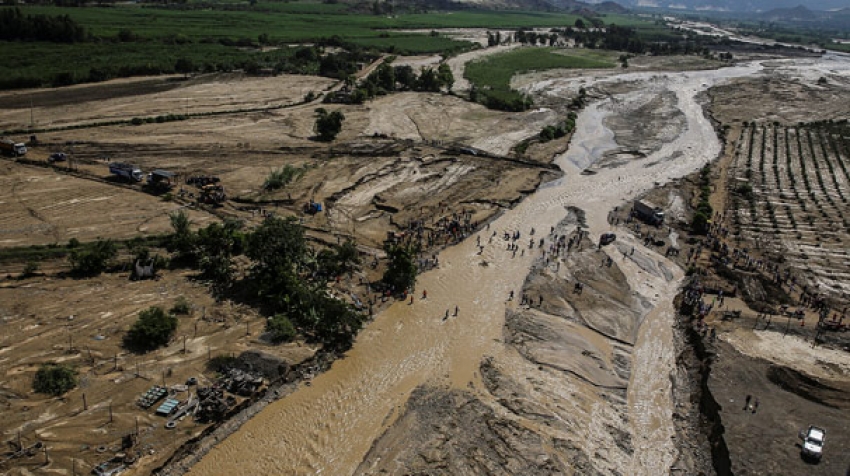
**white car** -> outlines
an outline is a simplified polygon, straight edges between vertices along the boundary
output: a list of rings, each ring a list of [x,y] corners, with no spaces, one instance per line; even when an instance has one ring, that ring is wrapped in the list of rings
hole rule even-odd
[[[803,457],[819,460],[821,459],[825,437],[825,431],[819,427],[810,426],[806,432],[801,434],[803,440],[801,452]]]

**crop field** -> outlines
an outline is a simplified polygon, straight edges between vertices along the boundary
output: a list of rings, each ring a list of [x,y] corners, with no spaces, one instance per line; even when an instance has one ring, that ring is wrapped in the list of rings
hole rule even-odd
[[[121,6],[102,8],[27,7],[22,9],[23,14],[68,15],[97,37],[114,37],[123,29],[129,29],[142,38],[155,39],[178,34],[194,40],[209,38],[256,38],[261,34],[268,34],[272,42],[302,42],[337,36],[344,38],[378,37],[382,30],[402,29],[560,27],[573,25],[578,16],[538,12],[456,12],[395,15],[391,17],[350,12],[345,5],[328,5],[313,3],[277,3],[259,2],[254,8],[242,10],[183,10]]]
[[[848,124],[813,124],[790,126],[774,124],[751,124],[744,129],[738,143],[730,172],[731,209],[727,212],[742,238],[753,242],[768,255],[803,274],[806,281],[823,292],[839,295],[847,292],[850,275],[850,256],[847,251],[850,240],[850,186],[850,145]]]
[[[488,95],[509,99],[519,94],[511,90],[510,84],[511,79],[514,75],[526,72],[562,68],[610,68],[614,66],[615,58],[613,54],[600,51],[586,50],[571,50],[567,51],[554,48],[522,48],[490,56],[485,59],[473,62],[468,64],[465,71],[465,77],[479,89],[488,90]]]

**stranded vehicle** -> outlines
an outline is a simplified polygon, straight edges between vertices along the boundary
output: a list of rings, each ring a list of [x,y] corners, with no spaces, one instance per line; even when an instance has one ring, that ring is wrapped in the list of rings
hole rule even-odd
[[[124,180],[138,182],[142,181],[143,176],[141,171],[138,166],[124,163],[116,163],[118,162],[109,164],[109,169],[110,173]]]
[[[663,209],[647,201],[635,200],[633,204],[633,214],[639,219],[649,224],[657,227],[663,224],[664,220],[664,216]]]
[[[808,459],[816,461],[820,461],[822,454],[825,436],[825,430],[814,426],[809,426],[808,430],[804,432],[801,431],[800,436],[803,440],[801,451],[801,455],[804,459]]]
[[[15,157],[20,156],[24,156],[27,152],[27,146],[23,143],[17,143],[10,139],[6,138],[2,138],[0,141],[0,149],[4,154],[9,155]]]

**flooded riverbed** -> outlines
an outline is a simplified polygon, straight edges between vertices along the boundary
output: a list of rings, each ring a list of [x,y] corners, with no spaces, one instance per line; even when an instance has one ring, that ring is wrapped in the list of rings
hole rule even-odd
[[[483,358],[491,357],[511,366],[509,358],[499,359],[507,350],[502,340],[508,293],[520,290],[536,255],[531,252],[514,256],[506,251],[502,240],[496,240],[479,255],[473,239],[440,253],[440,268],[419,276],[416,295],[427,289],[428,297],[412,304],[400,301],[380,314],[363,330],[352,350],[321,375],[286,398],[274,403],[211,451],[193,469],[191,474],[353,474],[374,442],[402,413],[410,393],[423,384],[480,393],[482,386],[478,372]],[[718,70],[681,73],[629,74],[600,78],[599,82],[637,81],[639,89],[595,103],[581,113],[569,152],[556,160],[566,175],[542,188],[490,225],[490,229],[481,236],[485,244],[490,233],[519,230],[525,239],[531,227],[545,232],[565,219],[568,205],[584,210],[592,238],[608,230],[607,212],[656,185],[691,173],[720,154],[719,142],[697,99],[701,91],[724,79],[756,74],[761,68],[756,64]],[[636,339],[628,396],[630,431],[635,440],[633,458],[619,469],[629,474],[659,474],[667,472],[674,459],[670,373],[675,367],[671,328],[673,321],[672,300],[683,273],[677,269],[670,281],[662,274],[653,274],[612,254],[622,267],[630,286],[652,304]],[[661,145],[645,158],[584,175],[580,172],[618,145],[604,120],[628,104],[629,95],[663,93],[675,93],[677,109],[685,116],[684,126],[674,139]],[[537,90],[556,95],[577,85],[576,78],[537,85]],[[653,262],[663,262],[670,270],[676,266],[647,250]],[[447,310],[453,312],[457,305],[459,315],[444,320]]]

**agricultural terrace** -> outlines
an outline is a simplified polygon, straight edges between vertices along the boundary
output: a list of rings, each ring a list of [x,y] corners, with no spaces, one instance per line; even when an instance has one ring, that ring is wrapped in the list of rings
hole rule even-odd
[[[520,106],[524,100],[522,94],[510,88],[511,78],[515,75],[531,71],[563,68],[567,69],[582,68],[611,68],[615,66],[616,54],[611,52],[591,50],[564,50],[553,48],[522,48],[490,56],[466,65],[465,76],[485,99],[481,102],[491,107],[502,109],[498,104],[517,104],[517,108],[508,107],[507,110],[523,110]]]
[[[850,212],[848,208],[850,173],[850,127],[846,122],[803,124],[789,126],[776,123],[746,125],[737,144],[729,174],[730,199],[727,213],[741,238],[753,242],[771,258],[803,273],[804,282],[822,292],[838,296],[847,292],[850,275],[850,257],[847,252],[850,241]]]

